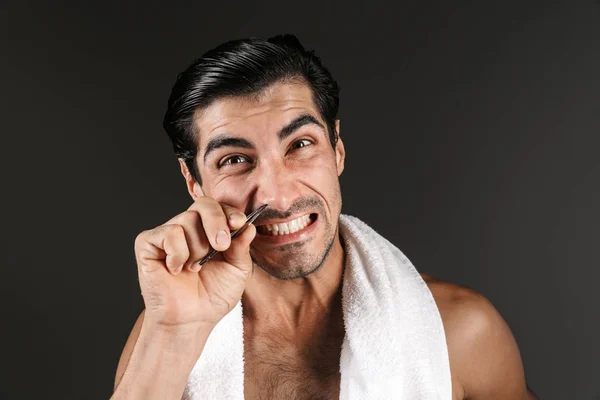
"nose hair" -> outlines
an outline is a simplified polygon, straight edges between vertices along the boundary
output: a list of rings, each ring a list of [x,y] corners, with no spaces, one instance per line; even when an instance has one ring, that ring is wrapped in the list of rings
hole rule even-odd
[[[255,195],[256,204],[269,204],[270,208],[276,209],[282,211],[288,210],[293,203],[301,194],[293,175],[282,163],[260,166],[256,183],[257,185]]]

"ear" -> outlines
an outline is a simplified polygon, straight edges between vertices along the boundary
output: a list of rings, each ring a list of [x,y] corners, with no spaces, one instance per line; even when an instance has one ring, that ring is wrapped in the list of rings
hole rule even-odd
[[[340,136],[340,121],[339,119],[335,121],[336,132],[337,136],[337,140],[335,148],[336,158],[336,163],[338,176],[340,176],[344,170],[345,154],[345,150],[343,142]]]
[[[189,170],[185,162],[182,158],[178,158],[180,165],[181,172],[185,179],[187,188],[190,195],[195,202],[199,197],[204,196],[203,190],[198,182],[196,182]]]

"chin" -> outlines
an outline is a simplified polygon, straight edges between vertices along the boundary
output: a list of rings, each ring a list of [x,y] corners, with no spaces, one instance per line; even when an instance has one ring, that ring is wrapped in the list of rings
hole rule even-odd
[[[286,253],[289,253],[284,257],[274,257],[280,260],[267,260],[257,255],[252,257],[255,265],[263,270],[273,277],[280,280],[292,280],[306,277],[321,269],[325,263],[330,252],[334,242],[334,238],[332,238],[324,249],[315,257],[309,257],[304,246],[297,246],[300,252],[296,252],[291,249],[287,249]]]

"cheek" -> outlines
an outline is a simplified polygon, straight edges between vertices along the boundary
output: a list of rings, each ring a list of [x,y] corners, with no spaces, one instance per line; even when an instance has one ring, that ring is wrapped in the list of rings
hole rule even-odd
[[[251,180],[248,176],[229,176],[222,179],[217,179],[205,181],[204,190],[205,195],[213,198],[219,202],[230,205],[239,209],[244,210],[252,187]]]
[[[335,157],[329,154],[325,154],[322,149],[314,152],[300,155],[294,158],[290,158],[284,161],[284,165],[289,172],[297,176],[325,176],[329,174],[332,167],[335,168]]]
[[[303,184],[319,194],[328,202],[335,202],[340,200],[336,199],[340,196],[339,181],[337,170],[336,162],[334,157],[319,157],[302,164],[298,171],[298,178]]]
[[[235,207],[244,211],[250,196],[252,186],[248,179],[231,178],[224,181],[212,188],[210,196],[218,201]]]

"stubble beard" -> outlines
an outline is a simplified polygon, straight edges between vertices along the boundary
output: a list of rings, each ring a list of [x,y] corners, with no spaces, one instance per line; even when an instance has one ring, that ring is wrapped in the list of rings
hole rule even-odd
[[[280,280],[291,280],[305,277],[319,270],[325,263],[334,243],[336,230],[330,236],[329,234],[328,243],[323,251],[316,257],[309,259],[309,255],[305,253],[295,257],[292,255],[289,256],[290,259],[295,259],[285,265],[276,265],[258,262],[257,260],[253,258],[254,264],[272,276]],[[295,243],[288,245],[291,246],[302,247],[302,243]],[[282,249],[281,251],[286,251]]]
[[[258,260],[251,254],[254,266],[255,265],[262,269],[270,275],[280,280],[291,280],[305,277],[319,270],[326,262],[338,234],[339,220],[342,205],[341,190],[338,182],[333,198],[337,200],[337,212],[330,221],[325,218],[325,208],[323,202],[316,198],[309,198],[300,202],[299,207],[303,204],[313,204],[319,211],[324,220],[325,228],[324,249],[317,255],[312,257],[304,248],[311,240],[292,243],[280,246],[276,251],[285,254],[285,260],[280,260],[278,264],[268,263],[266,261]]]

